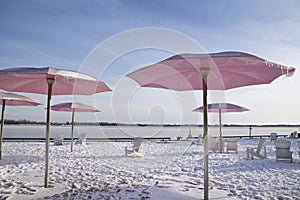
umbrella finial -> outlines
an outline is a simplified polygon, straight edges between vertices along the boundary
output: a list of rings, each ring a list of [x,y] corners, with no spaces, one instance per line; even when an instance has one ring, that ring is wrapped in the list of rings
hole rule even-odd
[[[47,83],[51,85],[53,85],[55,81],[55,79],[53,78],[47,78]]]
[[[202,75],[203,76],[207,77],[209,73],[209,68],[207,67],[203,67],[199,69],[201,70],[200,71]]]

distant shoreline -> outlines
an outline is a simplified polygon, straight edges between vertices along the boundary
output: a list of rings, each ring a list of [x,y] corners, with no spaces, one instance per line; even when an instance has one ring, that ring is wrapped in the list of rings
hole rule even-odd
[[[104,122],[75,122],[76,127],[77,126],[100,126],[107,127],[112,126],[110,127],[123,126],[130,126],[134,127],[138,126],[141,127],[201,127],[204,125],[188,124],[148,124],[144,123],[130,124],[124,123]],[[224,124],[221,126],[226,127],[249,127],[247,128],[254,127],[300,127],[300,124],[266,124],[260,125],[254,124],[248,125],[250,124]],[[4,121],[5,125],[33,125],[31,126],[45,125],[45,122],[40,122],[24,120],[6,120]],[[60,123],[62,122],[52,122],[51,125],[54,126],[71,126],[71,122]],[[213,125],[209,125],[209,127],[217,127],[220,125],[214,124]]]

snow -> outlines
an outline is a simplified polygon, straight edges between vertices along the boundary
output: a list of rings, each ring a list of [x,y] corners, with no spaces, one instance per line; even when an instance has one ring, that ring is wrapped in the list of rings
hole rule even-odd
[[[128,199],[203,199],[203,145],[191,145],[192,141],[175,141],[165,142],[143,141],[143,157],[125,157],[125,146],[132,146],[132,142],[90,142],[85,145],[75,145],[74,152],[70,152],[70,143],[66,143],[62,146],[50,146],[50,171],[49,178],[50,188],[44,188],[44,168],[45,144],[30,142],[3,142],[2,157],[0,164],[0,199]],[[209,195],[211,199],[300,199],[300,169],[297,139],[286,139],[292,141],[294,163],[275,162],[275,145],[268,139],[266,143],[268,159],[262,159],[246,160],[246,147],[256,147],[259,139],[244,139],[238,140],[239,148],[238,154],[232,153],[209,153]]]

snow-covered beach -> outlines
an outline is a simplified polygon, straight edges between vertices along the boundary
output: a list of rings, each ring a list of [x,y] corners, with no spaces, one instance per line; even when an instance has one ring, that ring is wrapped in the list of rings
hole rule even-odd
[[[125,146],[132,146],[132,142],[91,142],[86,145],[76,145],[75,150],[71,154],[69,142],[62,146],[51,145],[50,152],[50,188],[43,188],[44,180],[44,162],[45,144],[34,142],[3,142],[3,157],[0,161],[0,199],[203,199],[203,145],[191,145],[191,141],[173,141],[167,142],[143,141],[143,157],[126,157],[124,151]],[[267,139],[266,144],[268,159],[246,160],[246,147],[256,147],[259,139],[244,139],[238,140],[239,148],[238,154],[232,153],[209,153],[209,175],[210,191],[209,196],[213,199],[300,199],[300,169],[297,139],[284,138],[292,142],[293,163],[276,162],[274,143]]]

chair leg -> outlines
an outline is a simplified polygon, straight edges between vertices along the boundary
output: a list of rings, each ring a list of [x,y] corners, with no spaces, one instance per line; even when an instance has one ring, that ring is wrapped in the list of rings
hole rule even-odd
[[[250,159],[249,152],[249,147],[247,147],[247,159]]]

